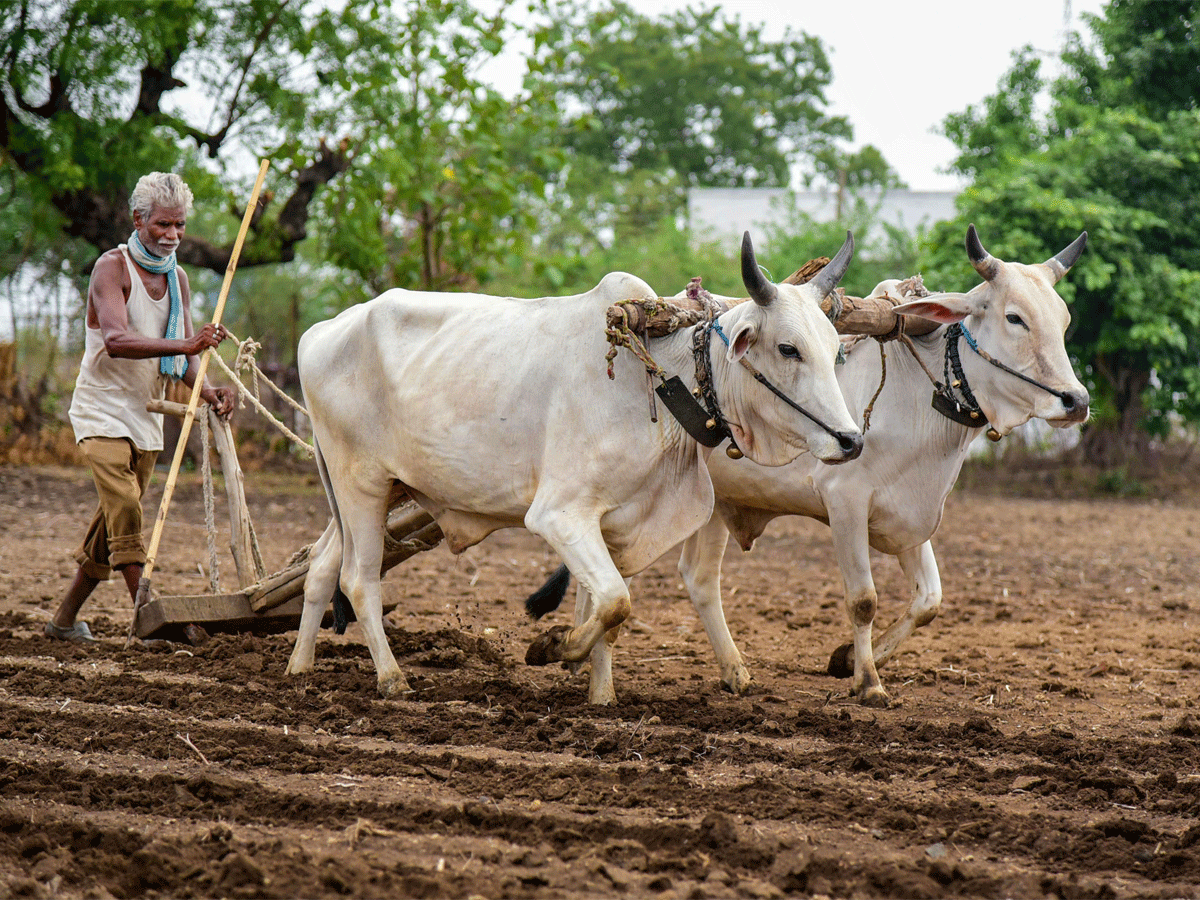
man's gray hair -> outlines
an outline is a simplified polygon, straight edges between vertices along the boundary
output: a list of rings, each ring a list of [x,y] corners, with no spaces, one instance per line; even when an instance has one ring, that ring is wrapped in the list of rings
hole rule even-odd
[[[139,179],[130,197],[130,211],[140,213],[143,219],[148,217],[154,208],[176,208],[181,207],[186,211],[191,209],[193,200],[192,192],[180,176],[174,173],[152,172]]]

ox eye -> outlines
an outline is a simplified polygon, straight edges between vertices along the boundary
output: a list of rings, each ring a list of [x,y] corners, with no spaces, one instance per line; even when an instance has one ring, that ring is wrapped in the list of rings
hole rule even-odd
[[[778,344],[778,349],[782,356],[789,358],[793,358],[798,360],[802,359],[801,353],[795,346],[788,344]]]
[[[1006,317],[1006,321],[1011,324],[1027,328],[1028,327],[1020,316],[1014,313],[1009,313]]]

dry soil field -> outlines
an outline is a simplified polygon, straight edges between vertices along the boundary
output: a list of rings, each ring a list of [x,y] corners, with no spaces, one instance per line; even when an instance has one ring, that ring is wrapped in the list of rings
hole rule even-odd
[[[758,684],[746,698],[722,694],[708,647],[668,556],[634,582],[634,624],[618,644],[616,707],[589,708],[585,675],[523,665],[525,645],[545,625],[570,621],[567,607],[537,626],[524,618],[521,601],[558,563],[538,539],[518,531],[499,533],[457,559],[440,547],[390,572],[384,592],[399,601],[388,634],[416,692],[410,700],[383,702],[356,626],[319,644],[317,675],[298,680],[283,677],[292,636],[214,635],[206,644],[124,648],[130,605],[116,581],[102,586],[85,612],[102,642],[89,649],[49,641],[40,632],[74,568],[68,556],[95,501],[84,469],[0,467],[0,897],[779,897],[1200,897],[1200,509],[1192,494],[1138,501],[1052,499],[1031,480],[1023,498],[980,489],[955,490],[936,540],[946,595],[942,615],[881,672],[898,705],[884,712],[860,708],[824,670],[829,653],[849,636],[826,528],[804,520],[777,521],[749,555],[731,549],[724,574],[728,617]],[[312,478],[249,474],[248,493],[267,567],[274,570],[324,528],[326,506]],[[177,489],[153,583],[165,595],[203,592],[206,554],[198,481],[188,475]],[[880,558],[881,618],[890,621],[905,603],[898,565]],[[162,475],[146,506],[157,510]]]

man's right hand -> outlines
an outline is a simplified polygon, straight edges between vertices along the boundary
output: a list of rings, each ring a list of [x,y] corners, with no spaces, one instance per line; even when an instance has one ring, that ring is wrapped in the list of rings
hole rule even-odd
[[[208,349],[216,347],[224,340],[232,336],[224,326],[220,324],[207,323],[191,337],[192,347],[188,350],[189,355],[199,354]]]

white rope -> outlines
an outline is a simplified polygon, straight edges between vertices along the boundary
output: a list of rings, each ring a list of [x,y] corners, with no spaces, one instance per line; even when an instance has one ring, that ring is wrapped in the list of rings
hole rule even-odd
[[[292,431],[263,406],[261,402],[245,385],[234,371],[215,353],[211,356],[237,386],[239,404],[244,405],[243,400],[248,399],[254,408],[300,448],[304,450],[309,457],[315,456],[314,448]],[[271,382],[255,364],[250,363],[256,384],[259,376],[295,409],[307,415],[307,411]],[[247,352],[252,352],[252,347],[258,346],[248,339],[239,345],[239,361],[243,356],[243,347],[247,347]]]
[[[207,405],[201,405],[196,412],[200,423],[202,450],[202,464],[205,516],[207,535],[207,545],[209,556],[209,581],[211,594],[220,594],[220,581],[217,552],[215,540],[215,519],[212,474],[210,456],[210,438]]]
[[[259,396],[259,379],[265,381],[275,394],[294,410],[308,418],[307,410],[271,381],[256,364],[254,355],[262,346],[251,338],[247,338],[239,343],[239,350],[235,359],[234,368],[239,372],[246,368],[251,368],[254,379],[253,392],[254,396]]]

